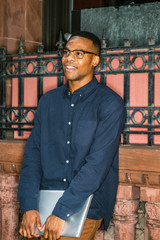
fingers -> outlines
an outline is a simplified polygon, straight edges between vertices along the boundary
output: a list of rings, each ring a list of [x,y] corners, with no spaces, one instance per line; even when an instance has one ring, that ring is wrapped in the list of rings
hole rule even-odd
[[[62,233],[57,230],[52,226],[52,227],[47,225],[45,228],[44,233],[44,238],[48,240],[56,240],[60,238],[60,233]]]
[[[44,238],[50,240],[56,240],[60,238],[60,235],[62,231],[65,221],[53,215],[50,215],[47,219],[45,223],[45,227],[44,225],[42,228],[44,227]]]
[[[30,229],[25,230],[27,229],[24,228],[22,229],[20,229],[19,232],[23,237],[30,238],[36,237],[37,238],[41,236],[39,235],[38,235],[33,232],[32,233]]]
[[[19,232],[23,237],[31,238],[35,237],[39,237],[41,235],[37,235],[35,232],[35,226],[37,223],[39,227],[40,225],[40,220],[39,213],[36,211],[27,211],[29,212],[25,212],[22,218],[22,220]]]
[[[47,239],[48,239],[48,231],[46,229],[44,233],[44,238]]]
[[[31,236],[33,237],[37,237],[41,236],[37,234],[35,232],[35,224],[40,232],[41,226],[41,222],[40,217],[38,214],[35,219],[35,222],[33,222],[30,224]]]
[[[45,223],[42,227],[38,227],[37,225],[39,231],[42,232],[46,231],[45,230]]]
[[[60,238],[60,234],[58,234],[53,230],[47,231],[49,230],[45,230],[44,234],[44,238],[48,240],[56,240]]]
[[[27,235],[27,234],[26,230],[22,227],[21,226],[19,232],[22,236],[26,237]]]
[[[27,232],[27,236],[28,238],[32,238],[31,229],[29,227],[26,232]]]
[[[36,219],[36,224],[38,229],[41,228],[41,220],[39,214]]]
[[[49,236],[48,240],[57,240],[56,236],[54,232],[50,232],[49,235]]]
[[[23,219],[22,221],[19,232],[22,236],[27,237],[27,231],[23,223]]]
[[[35,231],[35,224],[32,224],[30,227],[30,232],[31,238],[36,237],[36,238],[40,236],[41,235],[36,234]]]
[[[22,225],[19,231],[19,232],[23,237],[32,238],[31,233],[30,235],[30,230],[27,228],[26,230],[25,226]]]

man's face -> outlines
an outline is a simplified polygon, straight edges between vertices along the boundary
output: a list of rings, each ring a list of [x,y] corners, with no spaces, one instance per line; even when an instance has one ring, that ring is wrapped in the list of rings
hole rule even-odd
[[[72,51],[68,57],[62,57],[62,64],[64,73],[67,79],[71,81],[80,81],[84,80],[89,81],[93,78],[93,74],[95,66],[98,65],[99,61],[99,56],[97,56],[93,54],[88,54],[86,53],[82,59],[78,59],[74,54]],[[78,49],[80,50],[84,50],[90,52],[96,53],[97,55],[97,49],[93,44],[91,40],[82,37],[76,36],[74,36],[68,41],[65,47],[67,49],[71,51]]]

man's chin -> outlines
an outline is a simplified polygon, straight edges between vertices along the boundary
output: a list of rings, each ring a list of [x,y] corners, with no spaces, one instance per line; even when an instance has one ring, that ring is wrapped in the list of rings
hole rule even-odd
[[[65,74],[66,79],[69,81],[79,81],[81,79],[78,77],[74,76],[70,74]]]

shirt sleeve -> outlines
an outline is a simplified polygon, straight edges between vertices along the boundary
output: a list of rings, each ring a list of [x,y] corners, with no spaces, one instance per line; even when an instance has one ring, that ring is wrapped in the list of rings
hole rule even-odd
[[[120,137],[124,122],[125,115],[124,112],[124,105],[122,99],[118,98],[118,101],[111,103],[109,107],[105,107],[109,104],[105,102],[101,104],[99,111],[99,121],[93,141],[90,150],[89,154],[85,157],[85,163],[80,170],[76,176],[74,177],[69,186],[55,207],[52,213],[57,216],[65,220],[71,215],[78,210],[79,210],[86,198],[91,194],[98,190],[98,189],[103,182],[110,170],[111,165],[115,164],[113,167],[118,168],[118,161],[116,164],[113,161],[118,150]]]
[[[38,209],[37,200],[38,198],[41,179],[42,173],[40,158],[40,105],[39,105],[36,111],[34,121],[34,127],[26,144],[24,154],[19,184],[18,193],[18,199],[20,203],[20,206],[22,213],[29,210],[36,210]]]

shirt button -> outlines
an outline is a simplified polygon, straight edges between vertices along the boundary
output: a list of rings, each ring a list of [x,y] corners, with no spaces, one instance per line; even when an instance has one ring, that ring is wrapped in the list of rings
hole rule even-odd
[[[71,122],[68,122],[68,125],[71,125]]]
[[[67,181],[65,177],[63,180],[65,183]]]
[[[68,95],[70,95],[70,92],[68,92]]]
[[[82,95],[83,94],[78,95],[81,97]]]
[[[74,104],[71,104],[71,107],[74,107]]]
[[[71,216],[69,215],[71,214],[67,214],[67,217]]]
[[[67,141],[67,144],[70,144],[70,141]]]
[[[67,165],[69,162],[69,160],[66,160]]]

